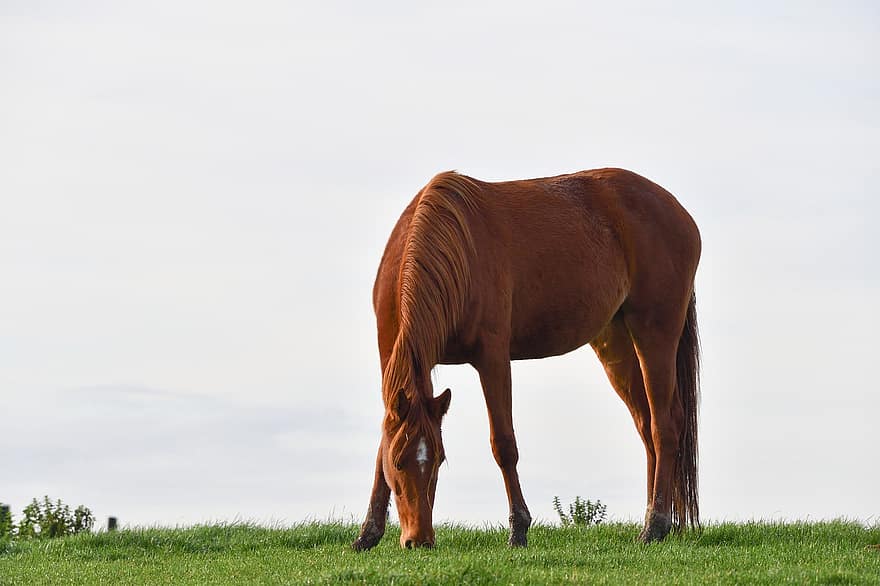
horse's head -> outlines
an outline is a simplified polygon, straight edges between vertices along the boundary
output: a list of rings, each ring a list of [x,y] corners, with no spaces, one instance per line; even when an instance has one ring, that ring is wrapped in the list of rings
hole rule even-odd
[[[384,475],[394,494],[401,527],[400,546],[408,548],[424,546],[431,547],[434,543],[434,532],[432,522],[432,512],[439,466],[445,458],[440,429],[441,421],[448,409],[452,392],[447,389],[437,397],[425,398],[421,394],[409,395],[401,389],[388,407],[383,428],[383,451],[382,460]]]

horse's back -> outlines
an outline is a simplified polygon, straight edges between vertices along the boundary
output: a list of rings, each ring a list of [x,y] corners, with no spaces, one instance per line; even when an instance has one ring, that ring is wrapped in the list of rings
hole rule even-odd
[[[668,191],[634,173],[619,169],[600,169],[548,178],[484,184],[480,206],[486,228],[478,248],[482,275],[488,276],[480,292],[493,300],[482,303],[484,318],[498,322],[509,320],[512,358],[538,358],[568,352],[589,342],[634,293],[645,294],[655,289],[656,282],[668,279],[660,271],[670,271],[692,276],[699,253],[699,236],[689,215]],[[502,315],[505,310],[509,290],[509,316]]]
[[[634,298],[651,298],[674,281],[690,288],[699,255],[699,235],[692,219],[671,194],[646,178],[622,169],[597,169],[553,177],[492,183],[473,180],[477,190],[468,201],[462,200],[474,246],[469,288],[470,303],[447,347],[443,362],[467,362],[483,336],[509,336],[511,358],[537,358],[565,353],[588,343],[613,317],[620,308]],[[379,329],[379,344],[384,366],[399,329],[399,292],[400,266],[413,215],[424,190],[417,195],[402,214],[390,236],[376,279],[373,298]]]

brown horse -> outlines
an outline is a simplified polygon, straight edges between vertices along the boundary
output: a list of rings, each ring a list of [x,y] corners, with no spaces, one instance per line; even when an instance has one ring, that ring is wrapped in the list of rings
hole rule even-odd
[[[353,548],[370,549],[383,537],[390,493],[394,493],[401,526],[401,546],[433,546],[432,510],[439,467],[445,456],[439,427],[451,401],[449,389],[434,397],[430,374],[435,365],[469,363],[478,371],[488,411],[492,452],[503,475],[510,508],[510,546],[525,546],[531,518],[521,491],[517,470],[518,452],[512,421],[510,360],[556,356],[590,343],[603,364],[612,385],[629,409],[647,453],[647,511],[641,541],[663,540],[672,527],[698,526],[697,458],[698,341],[693,284],[701,248],[700,234],[692,218],[669,192],[641,176],[621,169],[600,169],[541,179],[487,183],[452,172],[438,174],[419,192],[397,221],[380,264],[372,296],[377,320],[385,412],[368,514]]]

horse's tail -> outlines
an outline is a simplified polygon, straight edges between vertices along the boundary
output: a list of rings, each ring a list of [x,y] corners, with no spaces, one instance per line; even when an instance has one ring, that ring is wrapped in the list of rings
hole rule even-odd
[[[699,369],[700,355],[695,296],[692,292],[687,311],[686,319],[678,347],[676,360],[677,392],[682,404],[684,415],[672,491],[673,503],[672,512],[674,525],[679,531],[687,526],[694,528],[700,527],[698,497],[698,433]]]

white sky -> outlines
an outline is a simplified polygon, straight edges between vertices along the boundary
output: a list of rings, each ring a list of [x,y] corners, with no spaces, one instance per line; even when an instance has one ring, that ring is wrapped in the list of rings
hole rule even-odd
[[[363,515],[367,504],[382,407],[370,292],[385,240],[404,205],[434,173],[451,168],[487,180],[527,178],[615,164],[642,173],[675,193],[701,226],[704,248],[697,289],[704,358],[701,428],[702,511],[706,519],[850,517],[877,521],[880,468],[877,447],[880,395],[875,369],[880,313],[880,237],[877,233],[880,136],[880,11],[874,2],[640,3],[636,2],[444,3],[418,7],[410,2],[0,2],[0,498],[18,513],[30,498],[46,494],[134,524],[169,524],[234,518],[284,522]],[[515,414],[525,495],[535,516],[553,521],[551,498],[600,498],[616,519],[640,519],[644,504],[644,454],[629,417],[588,348],[565,357],[514,365]],[[468,367],[436,369],[435,388],[453,387],[453,403],[443,431],[450,462],[441,472],[435,517],[454,521],[505,523],[507,503],[489,447],[485,410],[475,374]]]

